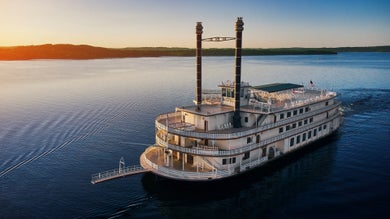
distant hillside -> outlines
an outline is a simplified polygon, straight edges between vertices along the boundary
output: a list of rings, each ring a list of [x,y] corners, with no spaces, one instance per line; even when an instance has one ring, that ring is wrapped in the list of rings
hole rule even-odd
[[[160,56],[159,51],[150,50],[134,49],[136,50],[128,49],[114,49],[99,47],[95,47],[87,45],[80,45],[58,44],[54,45],[50,44],[44,44],[46,45],[28,46],[4,47],[0,47],[0,60],[19,60],[42,59],[91,59],[114,58],[137,57],[147,57]]]
[[[9,47],[0,47],[0,60],[20,60],[43,59],[92,59],[115,58],[140,57],[180,56],[195,56],[195,49],[183,48],[150,47],[128,48],[124,48],[120,49],[97,47],[86,45],[56,44],[46,44],[44,45],[21,46]],[[330,48],[282,48],[268,49],[244,48],[242,52],[244,56],[269,55],[291,55],[314,54],[337,54],[337,52],[390,52],[390,46],[378,46],[376,47],[352,47]],[[205,56],[234,56],[234,48],[220,49],[216,49],[203,49],[202,54]]]
[[[334,51],[341,52],[390,52],[390,46],[372,46],[370,47],[346,47],[330,48]]]

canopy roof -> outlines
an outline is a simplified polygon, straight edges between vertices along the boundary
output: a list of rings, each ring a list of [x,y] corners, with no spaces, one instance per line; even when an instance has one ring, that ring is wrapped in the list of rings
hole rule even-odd
[[[260,90],[263,91],[268,92],[270,93],[275,92],[292,89],[299,88],[303,87],[303,85],[294,84],[290,83],[271,83],[273,84],[268,84],[257,86],[253,86],[252,89]]]

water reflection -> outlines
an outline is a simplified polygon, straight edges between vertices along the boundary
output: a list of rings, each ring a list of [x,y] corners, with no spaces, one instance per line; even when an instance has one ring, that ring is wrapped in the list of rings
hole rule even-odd
[[[158,206],[162,214],[174,218],[197,218],[207,216],[207,218],[260,218],[273,216],[277,215],[283,217],[283,206],[307,188],[313,185],[322,178],[326,178],[331,172],[336,151],[335,143],[338,138],[338,133],[336,133],[310,147],[277,161],[270,165],[252,171],[237,177],[222,181],[218,181],[209,183],[185,183],[162,179],[154,176],[153,174],[145,174],[142,179],[142,183],[147,193],[159,202]]]

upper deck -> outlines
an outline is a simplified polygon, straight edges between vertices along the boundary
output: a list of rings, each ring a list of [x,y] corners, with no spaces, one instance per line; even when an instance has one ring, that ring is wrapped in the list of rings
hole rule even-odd
[[[337,96],[336,92],[318,89],[314,87],[305,87],[301,85],[286,83],[277,83],[275,84],[270,84],[252,87],[248,86],[242,96],[246,101],[241,101],[241,111],[262,114],[267,114],[292,109],[333,98]],[[224,82],[221,91],[215,90],[208,90],[203,92],[202,99],[203,105],[199,108],[195,106],[190,106],[178,108],[176,109],[182,111],[203,116],[220,114],[234,111],[234,107],[229,103],[235,101],[231,94],[229,97],[229,87]]]
[[[241,128],[232,128],[232,118],[234,111],[234,106],[223,105],[221,100],[223,97],[219,94],[220,102],[213,101],[213,104],[206,104],[191,106],[177,107],[175,112],[160,115],[156,119],[156,127],[182,136],[195,136],[201,138],[208,138],[212,135],[216,139],[223,139],[236,138],[290,123],[296,121],[301,120],[326,112],[339,106],[339,102],[332,99],[337,96],[335,92],[311,88],[305,88],[297,84],[298,87],[287,90],[281,90],[270,92],[254,88],[247,93],[248,100],[246,105],[242,105],[240,111],[245,114],[241,118],[250,117]],[[269,114],[282,114],[287,111],[287,114],[283,119],[279,115],[277,120],[275,115],[272,120],[265,120]],[[214,100],[218,99],[216,97],[217,93],[213,92]],[[291,117],[287,115],[289,112]]]
[[[248,105],[240,107],[242,111],[250,111],[253,113],[260,111],[262,113],[273,113],[281,111],[288,110],[323,101],[333,98],[337,96],[336,92],[318,89],[310,87],[308,88],[298,85],[299,87],[288,89],[270,92],[266,90],[254,88],[256,89],[252,90],[251,88],[251,97]]]

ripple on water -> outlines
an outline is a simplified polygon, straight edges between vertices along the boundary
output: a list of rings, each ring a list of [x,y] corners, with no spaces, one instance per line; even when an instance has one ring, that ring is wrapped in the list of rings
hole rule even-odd
[[[106,104],[101,107],[89,109],[87,108],[81,110],[56,113],[49,113],[48,116],[44,116],[14,124],[14,127],[4,129],[0,136],[9,139],[10,144],[15,145],[11,148],[18,152],[13,156],[10,154],[6,155],[6,159],[1,163],[0,170],[0,178],[23,166],[31,162],[46,156],[75,142],[86,139],[90,136],[96,134],[113,125],[112,121],[119,120],[125,116],[133,105],[131,102],[119,104],[113,105]]]

